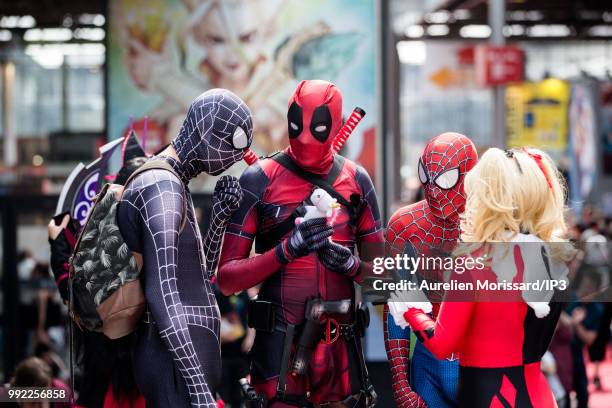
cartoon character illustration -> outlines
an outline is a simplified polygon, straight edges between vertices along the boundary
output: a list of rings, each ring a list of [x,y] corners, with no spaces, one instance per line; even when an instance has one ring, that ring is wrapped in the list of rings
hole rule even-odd
[[[132,83],[141,91],[159,97],[160,103],[150,112],[152,132],[162,133],[161,138],[166,140],[176,134],[186,109],[201,89],[220,88],[228,89],[241,96],[251,109],[255,119],[254,144],[258,151],[267,154],[285,148],[288,142],[286,133],[285,112],[286,95],[292,92],[300,78],[312,77],[335,78],[349,61],[353,60],[359,47],[360,34],[355,32],[334,32],[328,24],[318,21],[291,33],[281,35],[276,19],[286,4],[286,0],[182,0],[183,9],[180,15],[186,14],[181,25],[175,24],[166,15],[170,7],[164,2],[155,1],[129,0],[116,7],[120,40],[125,46],[124,63]]]

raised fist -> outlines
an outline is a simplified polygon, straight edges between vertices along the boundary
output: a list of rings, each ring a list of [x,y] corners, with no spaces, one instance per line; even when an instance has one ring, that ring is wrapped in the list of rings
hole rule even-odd
[[[229,175],[222,175],[217,182],[213,194],[213,205],[220,204],[223,208],[233,212],[239,207],[243,194],[242,188],[239,183],[237,178]]]

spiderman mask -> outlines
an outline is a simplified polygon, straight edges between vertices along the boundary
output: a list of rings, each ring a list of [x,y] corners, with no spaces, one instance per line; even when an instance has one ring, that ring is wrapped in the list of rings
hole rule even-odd
[[[236,94],[224,89],[212,89],[202,94],[192,102],[182,126],[178,134],[172,142],[181,163],[180,174],[185,182],[204,172],[211,175],[218,175],[243,158],[246,151],[251,146],[253,135],[253,129],[251,113],[246,104]]]
[[[418,175],[424,189],[424,194],[433,215],[444,220],[457,221],[459,216],[464,210],[466,200],[463,187],[465,175],[477,162],[477,152],[471,140],[465,136],[457,133],[449,132],[434,137],[427,145],[418,163]]]
[[[297,87],[288,104],[288,132],[290,145],[287,150],[288,155],[303,169],[318,174],[327,174],[333,162],[333,151],[332,146],[334,137],[342,126],[342,95],[334,84],[320,80],[303,80]]]

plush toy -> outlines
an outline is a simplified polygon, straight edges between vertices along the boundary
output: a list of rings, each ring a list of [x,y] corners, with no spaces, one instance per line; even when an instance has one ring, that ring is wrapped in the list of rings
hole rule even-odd
[[[340,205],[334,197],[333,199],[328,192],[320,188],[316,188],[310,196],[310,199],[313,205],[305,206],[306,210],[306,214],[302,217],[298,218],[299,222],[321,217],[328,218],[332,217],[334,214],[336,209],[340,207]]]

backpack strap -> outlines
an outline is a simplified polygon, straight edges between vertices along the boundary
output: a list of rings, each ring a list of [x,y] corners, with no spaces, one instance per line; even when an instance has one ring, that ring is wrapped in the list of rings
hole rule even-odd
[[[150,170],[159,169],[168,171],[174,175],[180,180],[182,179],[173,168],[170,164],[165,161],[161,160],[149,160],[144,164],[134,171],[129,177],[124,184],[124,191],[132,180],[137,176],[145,172]],[[182,188],[183,202],[183,209],[181,222],[179,232],[179,234],[182,233],[187,221],[187,200],[186,193],[184,185]]]
[[[334,198],[351,213],[354,209],[354,206],[339,193],[335,189],[333,185],[344,165],[344,157],[335,154],[333,163],[329,173],[325,177],[305,170],[298,166],[288,154],[281,152],[269,157],[297,176],[314,185],[324,190]]]

